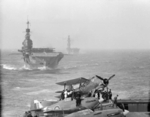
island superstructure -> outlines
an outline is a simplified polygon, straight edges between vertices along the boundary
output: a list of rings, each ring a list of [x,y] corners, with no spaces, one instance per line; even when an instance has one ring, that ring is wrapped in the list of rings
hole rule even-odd
[[[72,48],[71,45],[71,40],[69,35],[68,37],[67,50],[68,54],[79,54],[80,49],[78,48]]]

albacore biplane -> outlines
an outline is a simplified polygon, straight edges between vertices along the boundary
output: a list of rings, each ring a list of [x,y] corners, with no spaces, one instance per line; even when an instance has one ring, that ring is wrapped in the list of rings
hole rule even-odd
[[[100,77],[100,76],[97,75],[89,79],[87,79],[83,77],[78,78],[69,80],[56,83],[56,84],[64,86],[64,90],[62,91],[58,91],[55,93],[61,93],[65,90],[69,91],[73,91],[75,93],[79,91],[80,91],[82,95],[93,95],[95,91],[103,91],[105,87],[107,87],[109,83],[109,80],[113,78],[115,75],[110,76],[108,79]],[[78,87],[74,89],[73,86],[73,85],[77,85],[78,83],[79,85]],[[61,96],[56,96],[59,97]]]

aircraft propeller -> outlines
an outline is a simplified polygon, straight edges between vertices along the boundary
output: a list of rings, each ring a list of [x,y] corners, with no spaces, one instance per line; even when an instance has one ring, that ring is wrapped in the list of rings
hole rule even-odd
[[[110,80],[116,75],[114,73],[113,75],[109,77],[109,81]]]
[[[109,79],[103,78],[100,76],[96,75],[96,77],[103,81],[104,84],[107,85],[109,84],[109,80],[111,80],[115,75],[114,73],[113,75],[108,78]]]

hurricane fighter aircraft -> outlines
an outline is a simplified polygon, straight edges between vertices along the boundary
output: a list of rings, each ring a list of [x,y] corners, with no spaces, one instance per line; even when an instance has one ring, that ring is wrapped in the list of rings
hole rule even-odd
[[[82,96],[84,96],[82,95],[86,96],[90,94],[93,95],[95,91],[102,91],[106,88],[104,87],[107,87],[109,83],[109,79],[110,81],[115,75],[110,76],[108,79],[100,77],[101,76],[95,75],[97,76],[93,77],[90,79],[82,78],[84,77],[69,80],[56,83],[56,84],[64,86],[64,92],[66,90],[70,92],[71,91],[73,91],[75,93],[79,91],[81,92]],[[79,87],[75,89],[74,90],[73,85],[76,85],[79,84]],[[63,91],[58,91],[55,93],[62,93]],[[56,96],[60,98],[62,96]]]
[[[114,107],[112,102],[108,102],[100,103],[97,98],[93,97],[87,97],[81,101],[81,106],[76,106],[76,104],[75,100],[71,101],[63,101],[65,100],[57,101],[42,101],[34,100],[31,102],[31,106],[29,111],[25,112],[25,116],[23,117],[124,117],[124,115],[125,115],[123,110],[115,106]]]
[[[125,117],[126,114],[124,114],[123,110],[122,110],[118,108],[113,108],[111,109],[103,110],[93,111],[89,109],[84,110],[76,112],[73,113],[66,116],[67,117]]]
[[[52,115],[62,115],[71,114],[71,113],[87,109],[95,110],[94,109],[100,105],[98,104],[100,104],[98,99],[94,97],[87,97],[85,98],[81,101],[81,105],[79,106],[76,105],[76,100],[72,100],[71,102],[71,100],[67,101],[63,100],[59,101],[41,101],[41,102],[37,100],[33,100],[30,105],[30,110],[25,113],[25,115],[29,115],[28,114],[32,116],[32,117],[36,117]]]

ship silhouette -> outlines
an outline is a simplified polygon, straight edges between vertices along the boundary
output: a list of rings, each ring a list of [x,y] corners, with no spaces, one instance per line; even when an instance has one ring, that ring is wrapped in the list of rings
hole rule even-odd
[[[30,38],[30,34],[29,21],[27,21],[27,27],[26,32],[25,39],[22,44],[22,49],[18,50],[18,51],[22,53],[25,65],[31,67],[38,67],[45,66],[49,68],[56,68],[58,65],[60,61],[64,56],[64,54],[60,52],[55,52],[54,48],[35,48],[33,47],[33,43],[31,39]]]
[[[80,49],[78,48],[72,48],[71,45],[71,41],[70,36],[69,34],[68,39],[67,49],[68,55],[80,54],[79,53]]]

